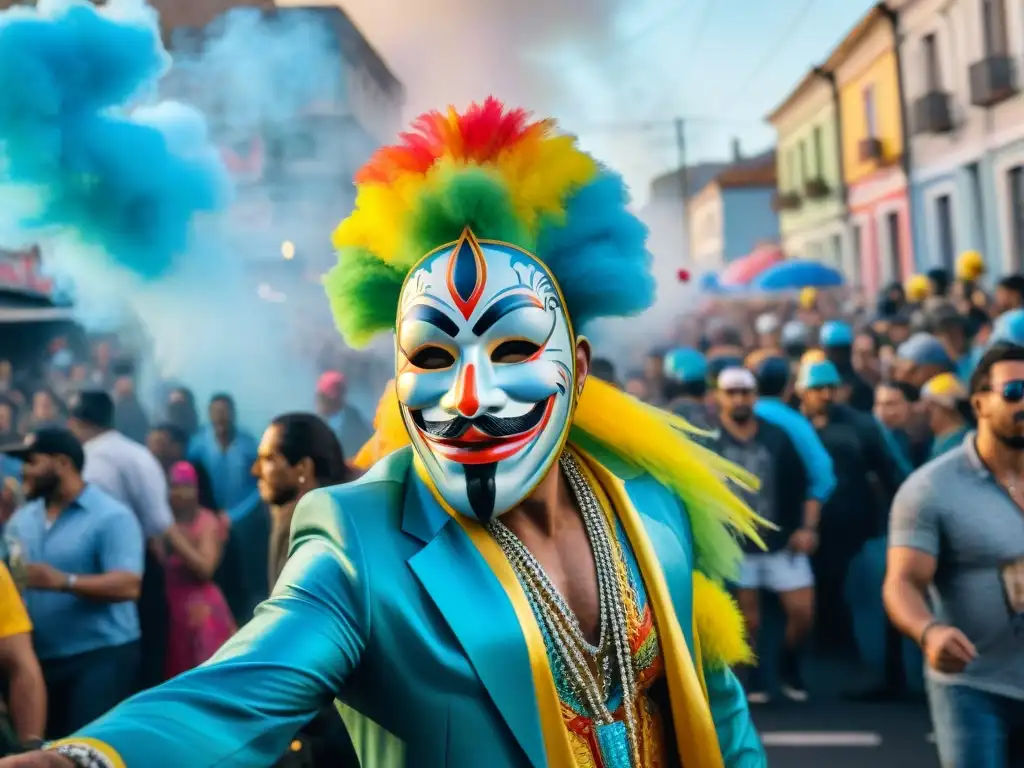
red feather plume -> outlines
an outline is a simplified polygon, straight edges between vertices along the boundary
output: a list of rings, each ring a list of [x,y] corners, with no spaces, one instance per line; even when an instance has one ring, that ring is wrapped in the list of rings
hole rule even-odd
[[[502,151],[513,147],[525,137],[535,132],[547,130],[549,124],[545,121],[530,123],[530,113],[522,109],[508,109],[494,97],[488,97],[482,104],[474,103],[452,123],[447,115],[436,111],[427,113],[414,120],[410,131],[399,135],[399,144],[380,148],[354,177],[357,184],[370,183],[389,184],[406,174],[424,175],[446,153],[458,160],[479,164],[494,160]]]

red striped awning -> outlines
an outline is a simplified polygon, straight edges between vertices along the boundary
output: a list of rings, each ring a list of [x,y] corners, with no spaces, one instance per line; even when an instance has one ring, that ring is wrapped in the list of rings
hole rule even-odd
[[[722,272],[719,279],[720,286],[741,286],[747,284],[764,271],[783,260],[784,256],[780,248],[775,244],[756,247],[752,252],[730,263]]]

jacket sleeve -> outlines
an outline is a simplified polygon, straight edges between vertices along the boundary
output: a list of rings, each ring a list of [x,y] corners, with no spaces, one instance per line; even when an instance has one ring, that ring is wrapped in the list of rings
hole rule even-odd
[[[712,716],[718,736],[725,768],[766,768],[767,759],[750,714],[744,690],[732,671],[724,664],[705,665],[705,678]]]
[[[364,558],[348,519],[327,490],[307,495],[295,513],[292,553],[272,596],[259,607],[254,618],[206,664],[130,699],[61,743],[82,743],[107,754],[113,764],[134,768],[254,768],[276,764],[297,731],[338,693],[362,656],[370,629],[369,593]]]

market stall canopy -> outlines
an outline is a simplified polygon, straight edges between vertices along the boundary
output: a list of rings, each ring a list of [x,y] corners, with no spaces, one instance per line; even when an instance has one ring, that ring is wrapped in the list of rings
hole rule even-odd
[[[844,282],[842,274],[833,268],[815,261],[789,260],[778,263],[763,271],[751,282],[750,287],[755,290],[768,291],[800,290],[807,287],[826,288],[842,286]]]
[[[722,272],[719,279],[720,284],[725,287],[747,285],[762,273],[783,261],[784,257],[782,252],[777,245],[763,245],[756,248],[749,254],[738,259],[729,264]]]

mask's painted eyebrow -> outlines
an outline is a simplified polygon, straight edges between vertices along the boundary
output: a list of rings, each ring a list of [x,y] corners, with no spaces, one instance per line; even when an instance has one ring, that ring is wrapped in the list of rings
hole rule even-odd
[[[483,335],[501,319],[512,312],[529,307],[542,308],[541,302],[534,296],[524,293],[513,293],[500,298],[488,307],[472,328],[473,333],[478,336]]]
[[[458,334],[458,327],[452,319],[435,307],[423,303],[419,303],[412,306],[403,317],[403,322],[418,320],[432,325],[450,337],[455,338]]]

